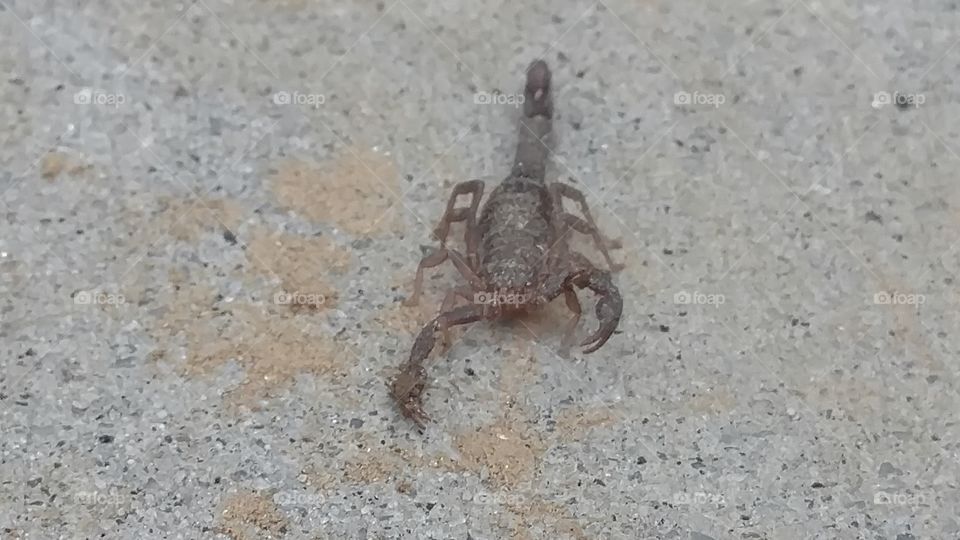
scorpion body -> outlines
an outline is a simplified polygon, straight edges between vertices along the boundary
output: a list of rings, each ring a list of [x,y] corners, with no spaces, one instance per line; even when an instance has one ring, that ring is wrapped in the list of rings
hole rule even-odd
[[[595,312],[601,326],[580,344],[592,353],[606,342],[617,327],[622,310],[622,300],[611,276],[620,266],[614,264],[606,248],[618,246],[602,237],[589,211],[584,195],[570,185],[559,183],[547,184],[545,180],[553,113],[550,70],[545,62],[538,60],[529,65],[524,92],[523,115],[520,122],[516,155],[510,175],[493,190],[480,210],[484,184],[481,180],[466,181],[455,186],[435,233],[441,246],[421,260],[414,281],[413,292],[404,304],[415,305],[420,295],[424,270],[450,260],[470,284],[451,289],[444,298],[439,314],[422,329],[415,340],[410,356],[391,386],[391,393],[402,413],[422,428],[429,419],[422,409],[422,394],[426,386],[426,375],[423,363],[435,346],[438,331],[446,338],[448,328],[485,319],[489,320],[517,316],[542,306],[562,294],[573,315],[567,325],[564,341],[566,347],[577,326],[581,311],[575,288],[588,288],[599,297]],[[609,266],[609,271],[596,268],[583,256],[568,249],[565,237],[571,229],[592,236]],[[465,222],[466,255],[446,246],[450,225],[457,222]],[[583,219],[564,211],[562,202],[565,197],[578,203]],[[471,195],[470,207],[455,207],[459,195]],[[468,300],[466,305],[456,306],[458,299]]]

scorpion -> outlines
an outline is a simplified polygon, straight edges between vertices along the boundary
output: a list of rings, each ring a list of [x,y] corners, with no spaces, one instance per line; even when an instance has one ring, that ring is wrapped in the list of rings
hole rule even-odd
[[[484,182],[480,180],[464,181],[454,186],[439,224],[433,232],[441,245],[422,258],[416,270],[412,294],[402,303],[407,306],[418,305],[424,271],[450,260],[469,285],[456,286],[447,292],[437,316],[426,324],[415,339],[409,357],[390,386],[390,391],[402,414],[422,429],[431,420],[422,407],[422,395],[428,383],[424,363],[436,344],[437,333],[441,333],[445,348],[449,344],[448,329],[478,321],[513,318],[545,305],[563,294],[567,308],[574,314],[565,325],[563,348],[568,349],[581,315],[581,308],[575,289],[587,288],[599,298],[595,310],[600,326],[579,344],[589,354],[605,344],[617,328],[622,312],[622,299],[611,275],[624,267],[613,262],[607,249],[619,248],[621,243],[602,236],[590,212],[583,193],[571,185],[559,182],[547,184],[545,180],[553,113],[550,70],[544,60],[534,60],[527,69],[522,114],[514,163],[510,173],[491,193],[481,210]],[[571,229],[590,236],[605,259],[609,270],[597,269],[586,257],[569,249],[565,238]],[[450,225],[461,222],[465,224],[465,254],[446,246]],[[578,204],[582,218],[564,210],[564,197]],[[455,204],[460,196],[469,196],[469,206],[459,207]],[[468,304],[457,306],[458,299],[466,300]]]

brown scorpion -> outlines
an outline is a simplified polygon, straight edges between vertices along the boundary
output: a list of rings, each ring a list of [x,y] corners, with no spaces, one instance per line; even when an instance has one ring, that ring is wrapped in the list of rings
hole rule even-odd
[[[439,314],[422,328],[414,343],[409,358],[391,384],[391,393],[403,414],[422,429],[430,419],[422,410],[422,395],[426,386],[426,372],[423,363],[434,347],[438,330],[447,344],[448,328],[485,319],[490,320],[513,317],[543,306],[562,294],[573,315],[565,326],[564,347],[568,346],[582,311],[574,288],[588,288],[599,297],[595,310],[600,326],[580,344],[586,354],[595,351],[611,337],[618,325],[622,310],[622,299],[610,275],[623,267],[613,263],[607,249],[618,247],[619,243],[603,238],[593,219],[583,193],[568,184],[544,182],[549,148],[545,141],[552,131],[553,102],[550,89],[551,73],[545,61],[536,60],[528,67],[515,161],[510,174],[491,193],[477,218],[484,187],[481,180],[464,181],[454,187],[435,233],[441,245],[418,264],[411,296],[403,303],[409,306],[418,304],[425,269],[438,266],[449,259],[470,285],[452,288],[444,297]],[[583,256],[568,249],[565,237],[571,229],[592,236],[611,271],[598,269]],[[451,223],[465,222],[466,255],[445,246]],[[564,196],[578,204],[583,219],[565,211],[562,204]],[[469,207],[456,207],[457,197],[470,195]],[[467,305],[457,306],[458,298],[466,299]]]

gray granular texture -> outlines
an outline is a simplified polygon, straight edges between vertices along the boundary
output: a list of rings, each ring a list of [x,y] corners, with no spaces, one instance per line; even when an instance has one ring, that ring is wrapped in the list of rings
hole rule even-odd
[[[960,189],[959,12],[951,1],[798,2],[474,1],[136,1],[7,2],[0,8],[0,360],[0,538],[286,538],[959,539],[960,373]],[[558,355],[566,310],[562,300],[524,321],[476,324],[454,332],[451,347],[430,361],[425,407],[434,420],[422,434],[398,414],[386,386],[447,290],[463,279],[446,265],[429,273],[419,309],[400,306],[453,184],[478,177],[493,185],[510,171],[524,67],[542,57],[553,69],[555,143],[546,177],[584,190],[601,229],[624,244],[612,256],[627,267],[615,276],[625,303],[618,333],[593,355]],[[595,328],[593,295],[584,291],[581,336]],[[587,239],[577,237],[572,245],[602,265]]]

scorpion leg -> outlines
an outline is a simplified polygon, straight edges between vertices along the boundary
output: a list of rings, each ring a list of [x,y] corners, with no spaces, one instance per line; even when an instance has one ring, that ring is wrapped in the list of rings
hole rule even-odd
[[[465,241],[466,245],[466,253],[472,267],[476,267],[476,254],[478,241],[476,229],[477,214],[485,186],[484,181],[475,179],[455,185],[448,201],[444,214],[434,232],[435,237],[439,240],[441,247],[445,247],[451,223],[466,221]],[[456,201],[459,195],[467,195],[471,195],[470,206],[466,208],[455,208]]]
[[[472,302],[474,298],[474,289],[464,286],[458,286],[449,290],[445,296],[440,309],[440,313],[445,313],[450,311],[454,308],[458,297]],[[441,347],[444,352],[448,350],[451,342],[449,332],[447,328],[441,328]]]
[[[564,212],[561,217],[565,225],[581,233],[592,236],[595,231],[589,223],[578,217],[568,212]],[[606,248],[609,249],[618,249],[622,247],[622,243],[620,240],[608,239],[604,239]],[[622,267],[622,265],[616,265],[614,266]]]
[[[422,288],[423,273],[424,269],[438,266],[450,258],[461,273],[473,283],[477,282],[474,270],[477,266],[477,253],[476,216],[485,183],[480,180],[473,180],[457,184],[453,189],[445,211],[434,233],[440,243],[440,247],[428,255],[424,256],[417,268],[412,294],[402,302],[407,306],[414,306],[418,304]],[[446,249],[446,243],[451,223],[466,221],[465,241],[467,250],[466,259],[456,251]],[[463,194],[472,194],[470,206],[466,208],[455,208],[457,197]]]
[[[422,409],[422,394],[426,387],[426,372],[423,363],[434,347],[436,340],[436,331],[477,321],[483,318],[483,305],[468,305],[459,307],[441,314],[425,325],[415,340],[410,356],[391,385],[391,395],[396,402],[402,414],[410,419],[422,429],[430,419]]]
[[[615,263],[608,252],[608,248],[618,248],[622,244],[618,241],[605,239],[599,230],[591,214],[584,194],[574,187],[557,181],[549,186],[555,205],[555,211],[559,212],[563,224],[572,228],[577,231],[591,236],[604,257],[611,271],[615,272],[623,268],[623,264]],[[577,203],[585,221],[563,210],[562,201],[564,196]]]
[[[414,279],[413,290],[410,296],[401,303],[406,306],[416,306],[419,302],[419,297],[422,291],[423,274],[425,269],[438,266],[444,262],[449,258],[460,273],[472,284],[476,284],[480,282],[479,278],[471,267],[464,258],[464,256],[455,250],[441,247],[424,257],[419,264]]]
[[[421,260],[416,271],[412,294],[401,303],[406,306],[416,306],[419,302],[419,297],[421,293],[422,285],[423,273],[426,268],[430,268],[438,266],[448,259],[448,253],[446,249],[440,248],[425,256]]]

